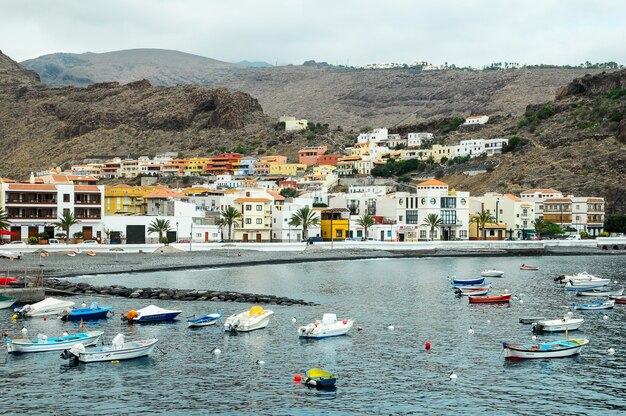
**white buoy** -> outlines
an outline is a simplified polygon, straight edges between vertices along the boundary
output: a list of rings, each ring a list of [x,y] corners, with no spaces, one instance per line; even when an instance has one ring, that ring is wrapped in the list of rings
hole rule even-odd
[[[611,355],[615,354],[615,349],[612,347],[610,347],[609,349],[608,347],[607,354]]]
[[[534,341],[536,341],[537,338],[536,335],[534,335],[530,338]]]
[[[217,355],[221,353],[221,350],[219,348],[215,347],[211,350],[211,352],[212,354]]]
[[[296,323],[297,321],[296,317],[293,317],[291,320],[292,323]]]
[[[610,318],[606,315],[604,315],[603,318],[603,320],[607,320]]]
[[[519,303],[523,303],[523,300],[521,299],[520,298]]]
[[[509,289],[505,289],[504,291],[505,293],[509,293]]]
[[[489,319],[487,319],[487,323],[490,324],[491,322],[491,320]]]
[[[518,300],[518,297],[516,296],[511,297],[514,299],[512,300]]]
[[[396,328],[392,325],[388,325],[387,329],[391,331],[392,331]]]
[[[613,283],[616,284],[619,282],[616,280],[614,280]]]
[[[66,331],[61,335],[66,336],[68,336],[70,334]]]
[[[26,334],[28,331],[24,326],[21,331],[23,334]]]
[[[455,380],[459,377],[453,372],[455,371],[452,371],[449,376],[450,380]]]
[[[474,334],[474,331],[472,327],[470,326],[468,330],[468,334]]]
[[[266,362],[262,360],[258,360],[257,359],[256,364],[260,365],[264,365],[265,363]]]
[[[82,302],[81,306],[82,308],[86,308],[87,306],[88,305],[84,302]]]

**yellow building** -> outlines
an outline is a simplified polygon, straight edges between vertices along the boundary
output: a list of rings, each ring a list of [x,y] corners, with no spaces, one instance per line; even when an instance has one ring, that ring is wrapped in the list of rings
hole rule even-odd
[[[189,158],[185,167],[184,168],[184,175],[189,175],[198,176],[204,173],[206,166],[210,163],[211,159],[209,158],[203,158],[197,157],[195,158]]]
[[[343,240],[349,236],[349,219],[350,211],[345,208],[334,208],[332,209],[325,209],[321,211],[321,220],[320,225],[322,238],[327,241],[334,240]]]
[[[269,175],[293,176],[297,176],[298,173],[304,173],[307,168],[307,164],[269,164]]]
[[[449,146],[434,144],[431,150],[431,155],[436,163],[439,163],[444,157],[450,159],[454,157],[455,151],[455,146]]]
[[[336,166],[330,165],[315,165],[317,166],[313,166],[313,171],[314,175],[326,175],[333,172],[337,169]]]
[[[105,215],[145,215],[147,211],[147,206],[144,197],[158,189],[162,189],[162,186],[132,186],[121,184],[113,186],[105,186]]]

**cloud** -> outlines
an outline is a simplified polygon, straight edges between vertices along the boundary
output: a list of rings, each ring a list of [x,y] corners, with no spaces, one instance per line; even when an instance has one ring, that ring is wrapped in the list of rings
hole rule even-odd
[[[3,51],[14,59],[23,60],[54,52],[101,52],[144,47],[174,49],[227,61],[252,60],[298,64],[308,59],[354,65],[378,62],[412,62],[418,60],[476,66],[498,62],[577,64],[588,60],[594,62],[615,61],[626,64],[626,49],[622,46],[626,35],[626,3],[615,1],[588,2],[577,0],[531,0],[523,2],[506,2],[495,0],[450,0],[430,1],[384,0],[317,0],[313,1],[293,0],[172,1],[160,0],[95,0],[87,2],[64,0],[33,0],[25,2],[5,2],[0,19],[0,38],[9,42],[2,45]]]

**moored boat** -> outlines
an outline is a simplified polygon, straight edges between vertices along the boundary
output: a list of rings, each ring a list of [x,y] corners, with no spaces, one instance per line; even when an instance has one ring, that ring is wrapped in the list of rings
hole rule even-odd
[[[494,269],[486,269],[481,272],[481,276],[484,277],[502,277],[504,273],[504,271],[502,271]]]
[[[455,286],[454,289],[457,292],[467,292],[475,290],[488,290],[491,288],[491,284],[486,284],[488,285],[477,285],[459,286]]]
[[[154,305],[150,305],[138,310],[131,310],[127,312],[127,314],[122,316],[122,319],[134,323],[148,323],[168,321],[174,320],[183,311],[177,310],[170,310],[158,307]]]
[[[545,317],[541,316],[531,317],[533,316],[529,317],[525,317],[519,318],[519,322],[523,324],[530,324],[535,323],[542,320],[545,320]]]
[[[59,314],[65,309],[73,307],[75,303],[71,301],[60,300],[53,298],[47,298],[37,303],[26,305],[16,312],[19,316],[33,317],[37,316],[54,315]]]
[[[566,283],[566,286],[587,287],[606,286],[610,283],[610,279],[606,279],[597,278],[590,280],[571,280]]]
[[[324,314],[321,320],[316,320],[312,323],[298,328],[298,333],[301,338],[312,338],[317,339],[345,335],[353,326],[353,320],[349,319],[337,320],[336,314]]]
[[[264,310],[263,307],[257,305],[252,307],[251,307],[249,311],[245,311],[237,314],[232,315],[226,319],[224,326],[225,331],[248,332],[265,328],[269,324],[270,318],[274,312],[270,310]]]
[[[502,343],[505,353],[505,359],[530,359],[553,358],[559,358],[571,356],[579,354],[583,346],[589,343],[589,339],[583,338],[581,339],[568,339],[542,343],[522,344],[517,344],[506,342]]]
[[[475,285],[480,285],[484,283],[485,279],[483,276],[483,278],[469,279],[459,279],[455,277],[453,277],[451,283],[456,286]]]
[[[99,338],[103,335],[103,331],[91,331],[80,333],[53,338],[49,338],[43,334],[39,334],[37,338],[33,339],[20,338],[16,339],[6,338],[7,349],[9,353],[17,353],[40,352],[56,351],[69,348],[76,344],[80,343],[87,346],[96,344]]]
[[[201,327],[205,326],[214,325],[221,316],[221,313],[210,313],[197,318],[187,319],[188,327]]]
[[[571,307],[575,310],[598,310],[609,309],[613,308],[615,304],[615,300],[609,300],[605,301],[600,301],[591,303],[579,304],[574,303]]]
[[[331,373],[319,368],[313,368],[306,372],[305,384],[311,386],[320,388],[324,388],[333,387],[336,383],[336,377]]]
[[[537,322],[533,329],[537,331],[546,332],[562,332],[576,330],[580,328],[584,322],[584,318],[574,318],[568,315],[567,315],[560,319],[550,320],[541,320]]]
[[[519,269],[522,270],[532,271],[536,271],[540,269],[538,268],[540,267],[536,266],[522,264]]]
[[[69,359],[73,359],[84,363],[123,360],[138,358],[150,355],[158,342],[158,339],[154,338],[143,340],[126,342],[123,334],[117,334],[110,346],[102,346],[88,349],[81,343],[75,345],[70,348],[63,351],[60,358]]]
[[[609,300],[613,300],[618,304],[626,304],[626,296],[622,295],[618,296],[611,296],[613,295],[609,296]]]
[[[591,282],[581,282],[578,284],[574,284],[570,280],[565,286],[565,291],[571,291],[575,292],[580,291],[587,291],[591,290],[600,289],[608,284],[608,282],[604,283],[595,281]]]
[[[464,296],[470,296],[468,297],[475,296],[483,296],[488,294],[490,290],[489,288],[484,288],[486,289],[477,289],[462,291],[457,291],[457,295]]]
[[[566,283],[570,281],[591,281],[601,279],[597,277],[588,273],[589,272],[581,272],[571,275],[561,275],[556,278],[555,277],[555,281],[559,281],[562,283]]]
[[[112,310],[112,306],[105,306],[101,307],[94,301],[90,306],[86,308],[70,309],[66,309],[59,315],[63,320],[76,321],[80,321],[95,320],[107,318]]]
[[[17,298],[8,297],[6,296],[0,295],[0,309],[6,309],[11,307],[17,300]]]
[[[469,303],[506,303],[510,302],[512,294],[501,294],[497,295],[473,296],[469,296]]]
[[[624,291],[623,287],[619,288],[615,288],[601,287],[603,288],[589,290],[585,291],[578,291],[576,294],[579,296],[593,296],[597,297],[608,296],[621,296]]]
[[[16,278],[5,276],[2,277],[0,277],[0,286],[12,286],[23,285],[24,283]]]

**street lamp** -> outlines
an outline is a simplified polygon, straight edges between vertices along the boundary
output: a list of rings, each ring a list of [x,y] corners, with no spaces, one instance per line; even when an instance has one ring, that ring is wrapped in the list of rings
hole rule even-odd
[[[191,253],[192,249],[193,231],[193,218],[191,221],[190,235],[189,250]]]
[[[499,204],[500,200],[498,198],[496,201],[496,223],[498,223],[499,213]]]
[[[330,212],[331,218],[330,226],[331,244],[331,251],[333,248],[334,239],[333,230],[333,216],[334,216],[332,211]]]
[[[177,220],[176,225],[176,242],[178,242],[179,230],[179,223]]]

